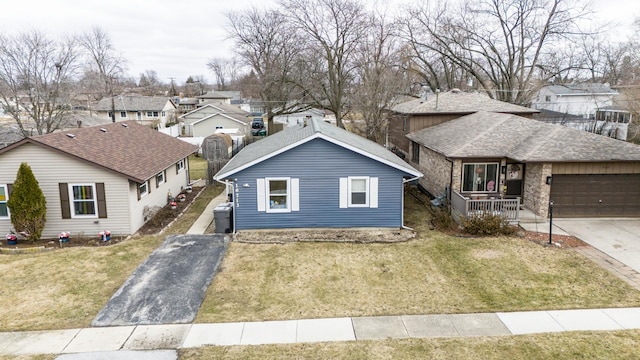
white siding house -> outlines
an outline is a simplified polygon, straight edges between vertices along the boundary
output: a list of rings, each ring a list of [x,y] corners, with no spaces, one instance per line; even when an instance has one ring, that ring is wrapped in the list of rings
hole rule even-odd
[[[11,230],[10,209],[2,211],[2,199],[8,200],[19,166],[23,161],[29,164],[47,200],[47,221],[42,237],[56,237],[61,231],[69,231],[73,235],[97,236],[100,231],[109,230],[114,234],[126,235],[134,233],[148,220],[148,209],[166,206],[168,193],[176,195],[188,185],[188,156],[195,151],[196,147],[138,124],[134,120],[125,122],[71,130],[64,133],[55,133],[27,138],[0,150],[0,196],[0,229]]]
[[[591,83],[581,84],[553,85],[542,87],[532,101],[532,108],[539,110],[548,110],[580,116],[587,119],[594,119],[597,109],[609,107],[613,105],[613,97],[619,93],[611,89],[608,84]]]

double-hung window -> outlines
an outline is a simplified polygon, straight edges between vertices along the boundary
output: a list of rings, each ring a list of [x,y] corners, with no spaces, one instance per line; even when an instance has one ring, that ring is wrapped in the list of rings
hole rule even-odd
[[[176,172],[178,172],[184,169],[185,167],[185,161],[183,158],[176,163]]]
[[[69,190],[71,206],[71,213],[72,217],[93,217],[97,216],[97,201],[95,188],[95,184],[69,184]]]
[[[146,182],[139,184],[139,197],[141,198],[147,195],[148,193],[148,181],[144,181]]]
[[[348,191],[349,195],[348,200],[349,201],[348,206],[351,207],[368,207],[369,197],[369,177],[350,177],[348,184]]]
[[[257,197],[258,211],[264,211],[268,213],[281,213],[286,212],[299,211],[299,179],[295,178],[260,178],[256,180],[257,190]]]
[[[497,192],[498,176],[499,163],[468,163],[463,165],[463,185],[462,192]]]
[[[340,208],[378,208],[378,177],[358,176],[353,176],[351,177],[340,178]]]
[[[120,113],[120,117],[122,118],[126,118],[127,116],[127,115],[126,111],[121,111]]]
[[[165,171],[162,171],[156,175],[156,187],[157,187],[162,184],[166,181],[165,176]]]
[[[5,184],[0,184],[0,218],[8,218],[9,216],[9,212],[7,204],[8,198],[8,186]]]
[[[267,212],[286,212],[290,211],[290,193],[289,178],[265,178],[266,184],[266,189],[268,192],[267,196],[268,202]]]

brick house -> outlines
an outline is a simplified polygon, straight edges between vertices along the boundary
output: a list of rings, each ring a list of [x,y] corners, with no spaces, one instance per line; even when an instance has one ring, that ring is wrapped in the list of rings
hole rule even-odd
[[[502,114],[482,111],[407,134],[410,147],[408,162],[426,175],[418,181],[434,196],[444,194],[453,201],[467,202],[471,199],[500,199],[519,198],[523,205],[540,216],[547,217],[549,200],[554,201],[554,216],[565,217],[631,217],[640,216],[640,146],[559,125],[545,123],[512,114]]]

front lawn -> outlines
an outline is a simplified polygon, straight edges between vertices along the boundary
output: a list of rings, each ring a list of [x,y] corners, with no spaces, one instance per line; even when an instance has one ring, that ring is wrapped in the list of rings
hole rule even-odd
[[[185,214],[160,236],[137,236],[130,239],[113,245],[96,247],[72,247],[34,254],[8,255],[0,255],[0,331],[41,330],[89,327],[91,321],[128,277],[164,239],[165,235],[185,233],[210,201],[221,192],[221,187],[207,187],[194,201]]]
[[[640,293],[571,249],[547,248],[520,237],[477,238],[452,236],[428,229],[425,219],[428,214],[408,196],[407,203],[412,223],[419,231],[416,239],[402,243],[382,244],[312,243],[258,244],[231,243],[219,273],[211,285],[196,322],[219,322],[409,314],[462,313],[610,307],[640,306]]]

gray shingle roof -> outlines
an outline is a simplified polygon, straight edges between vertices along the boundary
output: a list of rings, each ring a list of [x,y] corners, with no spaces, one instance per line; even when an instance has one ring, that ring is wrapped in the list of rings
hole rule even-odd
[[[430,96],[426,99],[422,98],[415,99],[397,105],[392,108],[392,111],[404,114],[470,114],[479,111],[487,111],[503,113],[524,114],[531,114],[539,112],[537,110],[505,102],[492,99],[485,95],[478,93],[468,93],[457,90],[450,91]]]
[[[544,88],[556,94],[561,96],[580,95],[594,95],[599,94],[614,95],[618,94],[615,90],[611,89],[608,84],[596,83],[582,83],[578,84],[553,85],[547,86]]]
[[[224,114],[243,124],[248,124],[252,121],[252,117],[250,117],[250,113],[235,105],[223,104],[206,104],[179,117],[187,124],[192,124],[201,121],[206,118],[209,118],[217,114]],[[202,113],[202,117],[196,119],[187,117],[197,114],[198,113]],[[222,110],[220,112],[216,109]]]
[[[213,178],[220,180],[224,179],[235,173],[283,152],[287,151],[313,139],[321,138],[403,171],[412,176],[422,176],[422,174],[391,152],[379,144],[335,126],[322,121],[311,119],[306,127],[290,127],[247,146],[228,162]]]
[[[168,97],[133,96],[132,96],[115,96],[113,105],[114,105],[116,111],[161,111],[171,99]],[[97,111],[111,111],[112,107],[111,98],[102,98],[99,102],[93,109]]]
[[[134,121],[126,121],[83,128],[73,129],[27,138],[0,150],[1,153],[28,142],[43,146],[69,155],[115,172],[137,182],[142,182],[152,177],[182,159],[197,151],[197,146],[188,143],[139,124]],[[71,133],[73,137],[66,136]]]
[[[436,126],[420,130],[407,135],[408,138],[448,157],[455,158],[497,158],[506,157],[523,162],[596,162],[619,161],[640,161],[640,146],[622,141],[558,125],[545,123],[515,115],[483,112],[473,114],[461,117]]]

